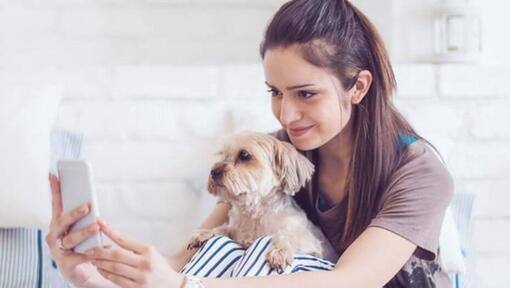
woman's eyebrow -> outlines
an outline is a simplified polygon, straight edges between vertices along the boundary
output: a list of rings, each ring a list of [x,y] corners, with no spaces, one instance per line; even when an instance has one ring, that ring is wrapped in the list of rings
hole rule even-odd
[[[311,86],[314,86],[314,84],[303,84],[299,85],[296,85],[287,87],[286,89],[290,91],[291,90],[300,89],[298,88],[303,88]],[[265,84],[270,87],[272,88],[276,88],[274,86],[270,84],[266,81]]]

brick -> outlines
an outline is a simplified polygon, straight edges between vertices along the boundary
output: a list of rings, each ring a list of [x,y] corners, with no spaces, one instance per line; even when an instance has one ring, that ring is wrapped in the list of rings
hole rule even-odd
[[[143,140],[160,139],[167,140],[186,141],[195,139],[214,138],[224,133],[227,128],[227,115],[224,103],[212,101],[195,101],[191,102],[183,101],[147,100],[147,101],[135,101],[135,125],[131,134],[134,139]]]
[[[508,125],[508,112],[510,109],[510,101],[491,101],[490,103],[478,104],[474,108],[470,119],[473,124],[471,129],[474,136],[481,139],[510,139],[510,125]]]
[[[3,67],[28,67],[32,68],[37,67],[53,67],[57,64],[61,64],[60,60],[61,47],[59,46],[60,41],[57,37],[56,33],[45,33],[41,34],[28,34],[30,37],[21,37],[17,35],[13,35],[9,38],[8,35],[0,37],[0,44],[2,48],[0,51],[0,61]]]
[[[108,13],[109,11],[105,9],[99,9],[62,9],[59,25],[59,30],[65,37],[88,36],[93,36],[104,35],[107,25]]]
[[[174,140],[183,137],[182,129],[180,129],[178,121],[179,117],[179,110],[174,107],[174,103],[167,101],[138,101],[133,103],[134,113],[134,121],[132,129],[129,133],[130,137],[135,139],[144,140],[158,139],[167,140]]]
[[[230,37],[217,36],[207,40],[207,44],[205,47],[203,38],[177,40],[170,37],[150,37],[146,38],[138,44],[140,51],[140,63],[158,65],[164,64],[171,65],[193,65],[197,66],[206,65],[221,65],[251,63],[260,63],[260,58],[257,47],[261,44],[259,37],[253,37],[241,40]]]
[[[217,83],[217,69],[213,67],[180,67],[162,66],[127,65],[114,68],[115,97],[120,98],[141,98],[145,99],[156,98],[185,99],[208,99],[215,98],[218,92]]]
[[[55,61],[65,67],[87,66],[94,65],[104,65],[108,66],[115,65],[129,65],[134,63],[138,63],[139,51],[137,44],[137,40],[129,38],[115,37],[62,37],[58,42],[59,47],[55,47],[58,53]]]
[[[255,8],[273,8],[275,12],[279,6],[288,1],[282,0],[146,0],[147,3],[160,5],[165,4],[169,5],[184,4],[182,3],[189,5],[187,6],[202,7],[200,8],[213,6],[215,7],[219,6],[226,7],[237,7],[248,8],[246,7]]]
[[[219,93],[222,98],[245,99],[259,101],[263,99],[269,99],[265,102],[269,102],[270,96],[267,92],[268,88],[264,83],[265,81],[265,77],[262,65],[237,65],[233,66],[228,66],[220,68],[219,73],[220,88]]]
[[[207,41],[216,37],[242,39],[246,39],[262,34],[266,22],[272,14],[270,10],[256,9],[232,9],[220,6],[209,9],[199,9],[183,6],[150,8],[146,6],[134,7],[64,9],[61,28],[65,35],[72,36],[92,36],[139,37],[143,38],[152,36],[169,37],[177,43],[184,40],[199,39]],[[235,21],[239,25],[232,25]],[[186,29],[179,29],[179,27],[186,27]]]
[[[212,163],[216,160],[213,153],[217,147],[209,140],[196,141],[189,141],[185,143],[159,142],[130,142],[114,141],[101,143],[97,142],[94,143],[90,142],[84,143],[82,155],[90,161],[95,168],[97,178],[102,181],[164,180],[187,179],[205,182]]]
[[[95,187],[96,188],[97,200],[99,208],[100,217],[104,219],[109,222],[118,220],[122,220],[123,217],[120,215],[124,215],[123,210],[119,196],[119,183],[97,181],[97,179],[94,179]],[[95,177],[95,170],[93,166],[93,177]]]
[[[508,203],[510,203],[510,194],[508,190],[510,186],[510,180],[505,179],[497,180],[466,180],[460,179],[455,181],[455,190],[458,192],[475,194],[473,213],[474,217],[510,217],[510,209],[508,209]]]
[[[510,253],[501,253],[480,253],[477,255],[476,274],[477,282],[471,287],[496,288],[504,287],[508,286],[508,276],[510,272]]]
[[[57,125],[62,128],[79,131],[84,134],[86,141],[101,142],[115,140],[152,141],[183,141],[207,138],[214,138],[227,132],[228,126],[226,109],[222,103],[212,102],[195,103],[197,102],[188,103],[180,101],[164,101],[158,100],[136,101],[84,100],[68,99],[59,106]]]
[[[111,69],[103,66],[86,66],[82,67],[66,68],[62,73],[65,85],[65,97],[72,99],[107,99],[113,97],[112,74]]]
[[[58,7],[62,8],[79,8],[81,9],[86,8],[119,7],[140,6],[140,1],[134,0],[51,0],[55,2]]]
[[[474,221],[473,242],[477,252],[487,252],[510,253],[510,247],[507,245],[510,241],[510,234],[507,232],[510,231],[510,218],[475,218]]]
[[[127,213],[136,217],[141,217],[147,221],[156,220],[165,221],[173,219],[178,219],[183,220],[194,216],[193,212],[198,203],[199,194],[193,188],[190,184],[182,181],[174,182],[161,182],[151,181],[149,182],[138,182],[123,186],[121,198],[124,203]]]
[[[231,125],[234,131],[250,131],[269,132],[277,130],[282,127],[272,113],[271,106],[269,101],[251,100],[242,100],[233,100],[229,101],[229,112],[231,116]]]
[[[456,98],[479,98],[485,100],[489,98],[506,98],[510,97],[510,93],[507,88],[507,79],[510,78],[510,69],[501,67],[484,65],[485,66],[473,65],[442,65],[439,69],[439,88],[441,96]]]
[[[27,9],[42,8],[54,8],[55,6],[55,1],[58,1],[56,0],[2,0],[0,3],[0,8],[4,9],[29,8]]]
[[[417,132],[434,146],[446,161],[452,152],[456,147],[458,139],[464,139],[468,129],[464,127],[465,125],[466,114],[463,108],[453,108],[451,103],[441,103],[436,101],[409,99],[401,100],[395,100],[395,104],[398,110],[410,123]]]
[[[435,139],[439,142],[450,139],[455,139],[467,135],[467,128],[465,128],[466,115],[465,108],[461,105],[436,101],[404,100],[400,100],[395,102],[398,109],[421,135],[428,139]]]
[[[225,133],[229,129],[228,122],[228,115],[225,106],[222,102],[214,102],[205,101],[201,102],[176,103],[174,109],[177,115],[177,124],[183,133],[181,133],[181,137],[198,139],[205,138],[215,138]]]
[[[184,247],[184,245],[189,239],[194,228],[191,223],[193,219],[182,219],[178,221],[167,221],[163,222],[159,221],[141,221],[137,219],[130,219],[122,221],[118,221],[111,223],[112,227],[131,238],[153,246],[157,248],[163,255],[169,255]]]
[[[60,127],[71,130],[79,131],[83,134],[86,141],[124,140],[137,128],[134,115],[135,107],[133,103],[127,102],[121,102],[97,100],[82,100],[80,101],[67,101],[62,103],[59,108],[57,124]]]
[[[397,95],[396,97],[405,99],[412,98],[436,98],[436,68],[432,65],[420,64],[422,65],[398,65],[394,67],[395,76],[397,81]]]
[[[29,88],[30,86],[37,87],[42,87],[48,85],[61,85],[62,83],[59,70],[54,67],[47,66],[43,67],[0,67],[0,87],[25,87]]]
[[[33,34],[51,34],[56,32],[57,22],[57,15],[55,9],[49,8],[37,8],[33,7],[29,8],[25,7],[24,8],[16,7],[8,7],[4,9],[0,9],[0,33],[2,37],[11,36],[15,37],[17,39],[22,38],[26,38]]]
[[[506,152],[508,151],[509,143],[503,142],[473,143],[458,142],[456,146],[448,160],[448,165],[453,175],[460,178],[469,178],[475,180],[484,180],[505,179],[510,176],[510,154]]]

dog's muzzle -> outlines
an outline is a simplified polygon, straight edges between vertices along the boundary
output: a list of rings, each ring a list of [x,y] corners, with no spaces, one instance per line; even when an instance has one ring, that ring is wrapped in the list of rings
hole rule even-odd
[[[214,181],[217,181],[221,179],[223,174],[223,169],[219,168],[214,168],[216,169],[212,169],[210,173],[211,177]]]

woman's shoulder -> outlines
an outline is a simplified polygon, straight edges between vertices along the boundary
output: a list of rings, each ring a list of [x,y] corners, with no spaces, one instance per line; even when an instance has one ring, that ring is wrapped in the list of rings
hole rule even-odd
[[[400,188],[404,187],[410,189],[417,188],[419,189],[428,188],[429,193],[434,194],[442,198],[449,199],[453,193],[453,179],[439,153],[425,140],[418,139],[405,147],[403,160],[400,165],[395,171],[390,186],[397,186]]]
[[[442,157],[435,147],[434,147],[425,140],[419,139],[406,146],[405,150],[405,155],[404,160],[402,164],[399,168],[399,170],[408,170],[406,169],[416,170],[424,172],[435,172],[443,174],[449,175],[446,165],[442,158]]]

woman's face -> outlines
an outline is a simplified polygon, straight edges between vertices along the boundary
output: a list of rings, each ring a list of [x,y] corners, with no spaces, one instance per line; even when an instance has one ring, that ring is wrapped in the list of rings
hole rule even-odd
[[[325,69],[317,67],[308,62],[302,57],[298,45],[282,48],[276,48],[266,51],[263,62],[267,84],[272,98],[272,112],[286,131],[293,145],[300,150],[310,150],[320,147],[339,134],[348,122],[351,115],[351,110],[349,93],[344,90],[339,80],[332,73]]]

